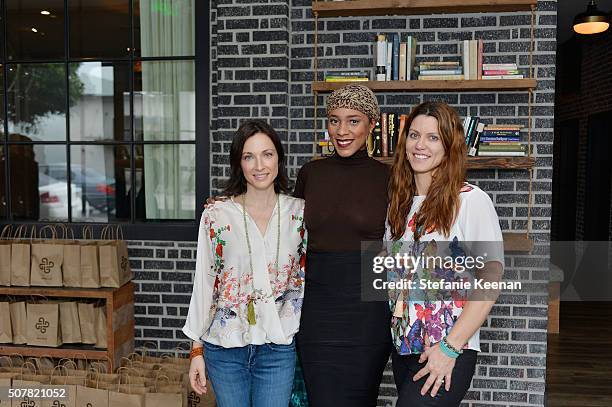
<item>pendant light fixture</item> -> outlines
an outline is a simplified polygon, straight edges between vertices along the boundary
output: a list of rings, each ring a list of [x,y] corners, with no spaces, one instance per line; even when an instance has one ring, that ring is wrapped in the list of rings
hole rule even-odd
[[[597,34],[606,31],[609,27],[610,23],[610,19],[608,14],[598,10],[595,0],[590,0],[586,11],[577,15],[574,19],[573,26],[574,31],[579,34]]]

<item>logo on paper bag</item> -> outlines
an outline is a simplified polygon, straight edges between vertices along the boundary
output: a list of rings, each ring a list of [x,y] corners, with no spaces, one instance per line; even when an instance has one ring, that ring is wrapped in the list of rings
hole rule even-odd
[[[40,265],[39,263],[39,268],[43,273],[48,274],[49,274],[51,270],[54,266],[54,262],[49,260],[49,259],[45,257],[43,258],[42,259]]]
[[[35,325],[35,328],[41,332],[42,334],[46,333],[46,328],[50,327],[49,326],[49,322],[43,317],[40,317]]]
[[[128,259],[124,256],[122,256],[121,259],[121,268],[123,272],[125,272],[127,271],[128,263]]]
[[[200,403],[200,397],[196,395],[194,391],[191,391],[189,394],[188,399],[189,403],[189,407],[194,407],[198,404]]]
[[[27,397],[26,396],[20,404],[20,407],[35,407],[36,405],[35,401],[33,400],[31,400]]]

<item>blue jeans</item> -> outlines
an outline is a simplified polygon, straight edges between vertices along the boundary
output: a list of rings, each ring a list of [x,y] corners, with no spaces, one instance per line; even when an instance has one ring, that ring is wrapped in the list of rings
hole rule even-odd
[[[260,345],[252,345],[236,348],[226,348],[204,342],[204,357],[209,378],[216,396],[218,407],[288,407],[293,384],[296,357],[295,340],[289,345],[266,344]]]

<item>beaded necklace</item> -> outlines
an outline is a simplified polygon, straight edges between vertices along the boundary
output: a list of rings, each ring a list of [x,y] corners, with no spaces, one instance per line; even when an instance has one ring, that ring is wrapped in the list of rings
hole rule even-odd
[[[243,218],[247,245],[249,257],[250,270],[252,278],[254,278],[254,274],[252,260],[252,252],[247,224],[246,205],[246,192],[243,196]],[[261,294],[256,298],[257,294],[258,294],[254,288],[253,289],[252,295],[249,296],[247,317],[250,325],[255,325],[256,321],[254,305],[254,300],[264,298]],[[275,269],[278,274],[279,268],[278,264],[279,262],[280,236],[280,195],[277,193],[277,240],[275,262]]]

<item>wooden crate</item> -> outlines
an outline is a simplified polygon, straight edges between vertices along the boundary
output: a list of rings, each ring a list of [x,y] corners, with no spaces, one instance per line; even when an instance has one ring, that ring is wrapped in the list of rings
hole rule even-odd
[[[26,297],[32,295],[41,295],[48,298],[101,299],[105,301],[107,325],[107,349],[96,349],[92,345],[66,344],[59,347],[43,347],[24,345],[0,344],[0,355],[9,355],[17,353],[25,357],[30,356],[36,357],[47,356],[58,358],[69,358],[95,360],[103,360],[107,358],[112,361],[114,367],[120,366],[121,358],[126,357],[134,350],[134,285],[131,281],[119,288],[80,288],[58,287],[10,287],[0,286],[0,295],[8,295],[14,297]]]

